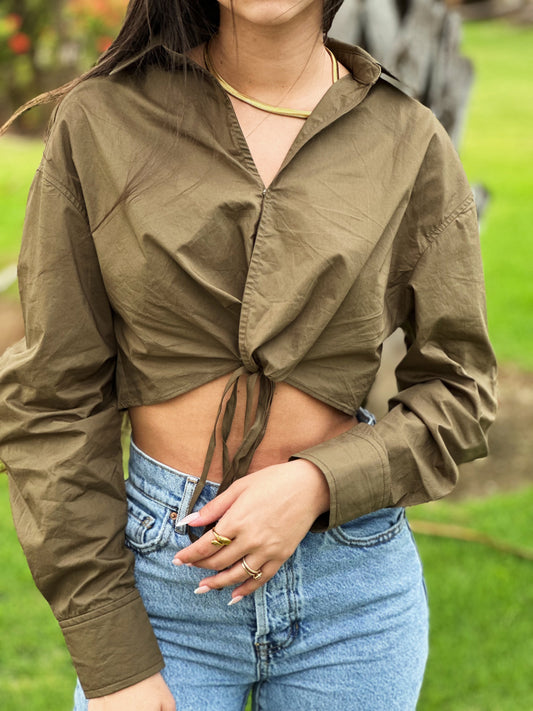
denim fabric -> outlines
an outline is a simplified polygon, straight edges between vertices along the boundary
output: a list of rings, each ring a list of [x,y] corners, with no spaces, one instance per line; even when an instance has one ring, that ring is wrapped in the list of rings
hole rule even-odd
[[[356,412],[356,418],[359,423],[365,423],[372,426],[376,424],[377,421],[375,415],[363,407],[359,407]]]
[[[176,700],[178,711],[241,711],[252,689],[254,711],[330,711],[336,707],[348,711],[408,711],[415,709],[427,656],[427,604],[420,560],[402,508],[381,509],[324,533],[309,533],[277,574],[253,595],[228,608],[230,589],[199,595],[192,593],[205,571],[185,566],[177,568],[171,562],[176,551],[190,543],[185,528],[174,524],[186,510],[197,479],[156,462],[132,445],[127,487],[129,515],[126,533],[127,544],[136,553],[136,579],[166,662],[164,676]],[[202,506],[216,494],[217,485],[208,482],[196,507]],[[78,683],[74,711],[86,711],[88,705]]]

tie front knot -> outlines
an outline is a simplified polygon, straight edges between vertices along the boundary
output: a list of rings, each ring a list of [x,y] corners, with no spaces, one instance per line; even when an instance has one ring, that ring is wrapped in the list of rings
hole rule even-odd
[[[205,485],[216,447],[216,434],[219,421],[222,415],[221,437],[222,441],[223,477],[219,493],[228,488],[233,482],[247,473],[254,454],[265,434],[276,383],[265,375],[261,367],[257,365],[256,370],[252,371],[249,367],[241,366],[231,373],[223,391],[204,463],[203,470],[191,499],[188,512],[192,511]],[[239,379],[246,376],[246,395],[243,438],[233,457],[230,458],[227,443],[231,431],[237,404]],[[257,403],[254,414],[254,394],[257,384],[259,384]],[[228,394],[230,395],[224,408],[224,403]]]

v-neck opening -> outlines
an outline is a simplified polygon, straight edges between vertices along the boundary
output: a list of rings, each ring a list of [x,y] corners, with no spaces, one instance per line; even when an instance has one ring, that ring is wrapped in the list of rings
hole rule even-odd
[[[266,193],[278,175],[278,171],[267,187],[260,173],[245,135],[230,97],[210,71],[194,59],[187,56],[186,60],[194,65],[217,89],[221,94],[227,107],[233,129],[232,134],[237,140],[240,149],[249,169],[255,176],[260,185],[262,192]],[[300,135],[299,131],[296,138]],[[301,128],[305,126],[304,122]]]
[[[243,129],[234,106],[228,94],[221,88],[224,92],[226,101],[229,105],[231,121],[235,130],[234,134],[238,141],[243,156],[246,161],[248,167],[254,174],[260,184],[263,194],[267,192],[277,178],[285,164],[286,159],[301,133],[305,127],[305,123],[302,124],[299,130],[284,156],[280,167],[267,185],[262,177]]]
[[[347,79],[354,80],[352,75],[348,74],[340,78],[328,88],[312,110],[309,116],[301,126],[293,141],[291,143],[278,170],[267,186],[261,175],[256,163],[233,104],[230,97],[213,76],[209,74],[216,83],[223,95],[229,111],[231,119],[240,148],[249,168],[255,175],[261,187],[263,194],[270,189],[295,153],[294,148],[298,143],[310,119],[315,117],[317,111],[333,88]]]
[[[310,114],[302,125],[288,149],[278,170],[267,186],[260,173],[230,97],[210,71],[194,59],[188,56],[182,55],[187,62],[191,63],[207,77],[222,95],[227,106],[233,130],[232,133],[238,144],[249,171],[253,174],[264,195],[276,181],[285,168],[300,148],[301,137],[309,124],[316,122],[316,115],[323,105],[333,90],[338,90],[339,86],[344,86],[348,81],[352,81],[361,88],[365,86],[353,73],[349,68],[349,73],[341,77],[335,82],[331,84],[312,110]],[[377,78],[366,87],[367,91]]]

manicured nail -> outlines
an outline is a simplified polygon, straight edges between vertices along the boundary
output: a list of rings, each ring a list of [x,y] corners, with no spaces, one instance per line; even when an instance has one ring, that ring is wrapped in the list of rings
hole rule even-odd
[[[243,596],[239,595],[234,597],[228,602],[228,606],[231,606],[239,602],[243,599]]]
[[[200,512],[193,512],[184,518],[178,521],[176,525],[188,525],[192,523],[197,520],[201,516]]]
[[[194,594],[203,594],[208,592],[212,589],[208,586],[206,585],[201,585],[194,590]]]

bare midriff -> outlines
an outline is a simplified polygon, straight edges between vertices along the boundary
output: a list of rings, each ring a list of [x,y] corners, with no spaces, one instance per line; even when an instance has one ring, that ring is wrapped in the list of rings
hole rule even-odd
[[[129,413],[132,426],[132,438],[136,445],[149,456],[170,467],[191,475],[200,476],[217,413],[227,380],[225,376],[165,402],[130,408]],[[338,435],[356,424],[356,419],[285,383],[278,383],[274,393],[266,432],[252,459],[248,472],[253,472],[268,466],[288,461],[289,457],[302,450]],[[228,441],[229,452],[232,457],[243,437],[244,415],[246,397],[244,377],[239,380],[236,412]],[[217,446],[209,472],[208,480],[218,482],[222,480],[221,424],[219,420],[217,435]]]

